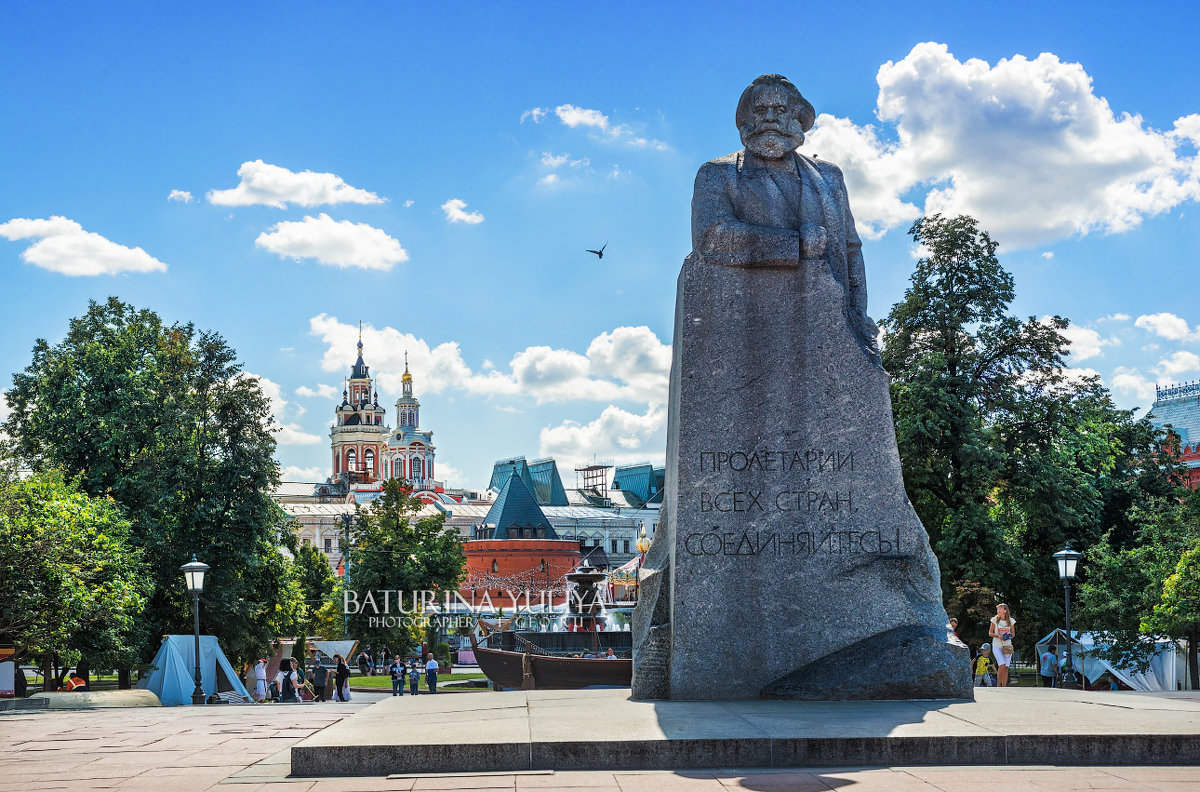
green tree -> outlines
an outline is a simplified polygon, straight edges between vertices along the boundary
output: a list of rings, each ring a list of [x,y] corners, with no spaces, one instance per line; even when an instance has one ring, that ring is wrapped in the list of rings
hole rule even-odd
[[[1195,568],[1194,554],[1200,542],[1200,491],[1149,499],[1132,507],[1130,519],[1138,528],[1129,546],[1120,546],[1113,539],[1113,530],[1085,556],[1087,576],[1080,589],[1081,616],[1092,629],[1103,633],[1110,648],[1103,653],[1111,660],[1144,668],[1151,657],[1154,644],[1144,638],[1145,633],[1189,639],[1189,668],[1194,687],[1200,687],[1200,671],[1197,666],[1195,625],[1187,621],[1191,584],[1185,576]],[[1176,581],[1168,588],[1168,582],[1177,575]]]
[[[97,662],[115,665],[130,661],[140,637],[135,621],[145,605],[148,589],[141,553],[130,546],[130,524],[112,499],[89,496],[54,470],[19,479],[0,472],[0,638],[16,647],[15,662],[39,656],[47,668],[55,657],[75,662],[83,653]]]
[[[328,602],[336,584],[336,580],[326,556],[312,545],[300,545],[296,554],[294,565],[300,591],[304,604],[303,627],[302,632],[317,634],[314,630],[320,609]]]
[[[230,656],[241,660],[265,652],[274,636],[293,628],[301,601],[288,560],[278,549],[292,541],[284,515],[268,495],[278,476],[270,405],[254,377],[244,375],[234,352],[217,333],[197,331],[191,324],[165,325],[158,315],[111,298],[103,303],[91,302],[85,314],[72,320],[63,342],[53,346],[41,338],[35,343],[31,365],[15,376],[6,397],[12,413],[3,427],[18,460],[36,471],[63,469],[89,496],[114,498],[134,525],[132,542],[144,551],[152,594],[140,621],[144,638],[140,659],[149,660],[162,633],[191,632],[190,603],[177,568],[194,554],[212,567],[202,599],[202,629],[217,636]]]
[[[996,259],[996,243],[969,217],[945,218],[935,215],[916,221],[908,233],[925,253],[918,261],[904,300],[894,306],[884,323],[883,364],[893,379],[891,389],[897,433],[907,491],[931,538],[948,592],[956,581],[973,581],[1004,592],[1015,559],[993,514],[994,493],[1005,472],[1007,446],[997,432],[998,418],[1023,411],[1022,394],[1050,387],[1061,375],[1066,340],[1061,333],[1068,323],[1060,318],[1019,320],[1007,313],[1015,292],[1013,280]]]
[[[1197,644],[1200,639],[1200,539],[1195,544],[1183,552],[1171,575],[1163,582],[1161,596],[1150,615],[1141,621],[1141,631],[1145,634],[1187,638],[1188,648],[1188,665],[1192,690],[1200,689],[1200,668],[1197,661],[1198,648]]]
[[[362,605],[371,594],[379,613],[367,606],[349,618],[350,636],[373,646],[388,645],[395,651],[406,651],[420,640],[421,632],[415,618],[407,622],[397,611],[396,594],[391,595],[391,616],[400,618],[400,627],[372,626],[371,617],[384,615],[383,591],[403,592],[405,607],[411,610],[413,592],[453,592],[462,576],[465,563],[461,538],[452,530],[445,529],[445,513],[414,519],[424,503],[412,496],[412,487],[395,478],[384,483],[382,494],[365,509],[358,510],[352,527],[346,591]]]
[[[1051,556],[1067,541],[1086,551],[1102,544],[1122,550],[1144,543],[1141,519],[1178,492],[1178,466],[1164,447],[1166,436],[1147,421],[1117,408],[1098,378],[1068,376],[1065,365],[1067,319],[1056,316],[1021,320],[1009,314],[1016,283],[996,257],[996,243],[969,217],[944,218],[936,215],[915,222],[909,233],[925,254],[918,260],[909,289],[884,322],[883,362],[892,378],[893,407],[906,487],[939,559],[948,609],[962,618],[960,634],[975,641],[986,637],[986,619],[1000,597],[1008,601],[1022,626],[1017,635],[1022,651],[1062,619],[1062,591]],[[1135,628],[1141,616],[1124,609],[1120,621]],[[1150,612],[1143,596],[1141,614]]]

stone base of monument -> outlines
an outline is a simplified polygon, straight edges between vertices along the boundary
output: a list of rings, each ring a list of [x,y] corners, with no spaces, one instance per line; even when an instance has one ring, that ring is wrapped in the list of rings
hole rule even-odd
[[[542,770],[661,770],[666,769],[937,765],[1200,764],[1200,698],[1193,694],[1090,693],[1034,688],[979,689],[975,701],[632,701],[627,689],[454,694],[386,699],[305,739],[291,749],[291,777],[364,776],[422,773],[508,772]]]

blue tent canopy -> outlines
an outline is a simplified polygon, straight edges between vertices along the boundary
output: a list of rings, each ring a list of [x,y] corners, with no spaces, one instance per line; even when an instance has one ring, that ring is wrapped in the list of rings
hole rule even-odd
[[[164,706],[184,705],[190,704],[195,685],[194,677],[195,659],[195,637],[191,635],[166,635],[152,663],[154,668],[151,674],[139,681],[138,687],[152,691],[157,695]],[[231,692],[249,701],[251,697],[222,651],[215,636],[200,636],[201,687],[206,697],[214,694]]]

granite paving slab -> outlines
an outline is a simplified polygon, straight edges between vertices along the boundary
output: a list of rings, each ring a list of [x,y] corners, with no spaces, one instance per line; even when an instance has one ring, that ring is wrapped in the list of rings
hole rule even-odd
[[[465,697],[386,699],[297,743],[291,750],[291,775],[302,777],[525,770],[644,770],[689,767],[792,767],[884,764],[891,765],[1052,763],[1057,764],[1200,764],[1200,694],[1089,693],[1060,690],[1010,688],[977,690],[977,701],[632,701],[627,690],[510,691]]]

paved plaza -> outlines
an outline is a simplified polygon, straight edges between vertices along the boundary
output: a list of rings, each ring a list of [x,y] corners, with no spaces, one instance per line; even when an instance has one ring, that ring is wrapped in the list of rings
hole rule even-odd
[[[92,789],[247,792],[272,790],[306,792],[475,789],[670,792],[674,790],[810,790],[966,792],[1044,790],[1200,790],[1200,768],[1193,766],[1013,766],[835,767],[791,769],[634,770],[441,773],[312,778],[291,777],[290,749],[300,741],[335,735],[342,728],[377,730],[395,743],[416,745],[435,731],[434,703],[459,713],[442,721],[444,732],[459,731],[462,740],[490,723],[461,708],[471,700],[478,709],[500,704],[506,709],[531,694],[518,693],[393,699],[388,696],[356,693],[355,702],[297,706],[275,705],[148,708],[21,712],[0,715],[0,792],[51,789],[88,790]],[[1140,696],[1134,709],[1117,699],[1093,706],[1109,711],[1110,723],[1127,722],[1132,733],[1163,732],[1198,715],[1200,701],[1191,696],[1163,698],[1160,704]],[[1048,711],[1066,715],[1078,702],[1013,697],[1013,704],[1042,719]],[[878,718],[848,719],[833,730],[849,731],[875,728]],[[593,729],[604,712],[573,709]],[[1082,727],[1102,734],[1107,727],[1100,716]]]
[[[310,776],[548,769],[629,771],[698,768],[959,765],[1017,765],[1079,763],[1149,764],[1200,763],[1200,693],[1087,692],[1033,688],[981,688],[973,701],[632,701],[627,689],[520,691],[385,700],[300,742],[291,752],[292,770]]]

